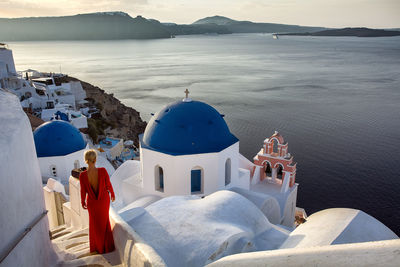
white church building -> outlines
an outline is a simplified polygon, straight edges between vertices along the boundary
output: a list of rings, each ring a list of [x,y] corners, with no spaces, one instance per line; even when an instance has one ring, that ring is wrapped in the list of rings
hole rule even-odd
[[[35,143],[36,150],[43,181],[46,182],[49,177],[53,178],[59,181],[63,184],[67,184],[72,170],[84,166],[83,155],[88,146],[82,134],[79,130],[69,123],[61,120],[56,120],[44,123],[35,130],[33,134]]]
[[[181,196],[194,195],[202,197],[221,190],[231,190],[247,198],[259,207],[271,222],[277,224],[282,224],[288,227],[294,227],[297,192],[297,185],[294,181],[295,165],[292,158],[288,158],[287,149],[280,154],[263,152],[256,156],[254,164],[239,153],[239,140],[230,131],[222,115],[210,105],[202,102],[193,100],[187,96],[183,99],[167,105],[152,117],[145,130],[144,134],[140,136],[140,162],[135,161],[126,163],[120,166],[112,178],[113,183],[117,188],[121,188],[122,205],[131,203],[142,198],[158,199],[171,196]],[[278,166],[273,165],[274,175],[267,173],[266,159],[259,161],[267,156],[269,161],[274,158],[276,164],[283,162]],[[282,169],[285,174],[282,178]]]

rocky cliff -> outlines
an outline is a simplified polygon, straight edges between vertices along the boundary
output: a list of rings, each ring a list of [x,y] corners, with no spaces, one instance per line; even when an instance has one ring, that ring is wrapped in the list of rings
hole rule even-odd
[[[95,106],[99,109],[100,113],[94,114],[91,119],[88,119],[88,124],[89,126],[88,133],[92,138],[94,142],[99,141],[97,139],[104,135],[108,135],[126,140],[133,140],[136,146],[138,146],[138,135],[144,132],[147,123],[141,119],[139,112],[132,108],[126,106],[111,94],[106,93],[106,92],[98,87],[91,84],[72,77],[65,77],[62,79],[66,82],[71,81],[80,81],[87,95],[86,101]]]

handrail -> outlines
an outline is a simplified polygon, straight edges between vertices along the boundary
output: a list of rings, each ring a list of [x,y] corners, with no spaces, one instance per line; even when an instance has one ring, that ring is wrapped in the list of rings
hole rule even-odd
[[[1,254],[0,263],[2,263],[5,259],[12,251],[22,240],[37,224],[43,217],[45,217],[48,212],[48,210],[46,210],[33,221],[24,231],[20,236],[16,238],[5,252]]]

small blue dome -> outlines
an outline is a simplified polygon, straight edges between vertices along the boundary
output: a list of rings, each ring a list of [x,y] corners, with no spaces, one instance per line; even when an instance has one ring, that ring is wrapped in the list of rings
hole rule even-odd
[[[219,112],[209,105],[199,101],[192,101],[188,102],[178,101],[164,107],[163,109],[153,116],[149,122],[141,139],[141,146],[153,150],[172,155],[182,155],[206,153],[219,152],[235,143],[239,141],[230,131],[225,121]]]
[[[63,156],[83,149],[86,147],[86,143],[82,135],[79,130],[69,123],[64,121],[59,120],[55,120],[43,124],[36,129],[33,134],[36,148],[37,156],[42,157]]]

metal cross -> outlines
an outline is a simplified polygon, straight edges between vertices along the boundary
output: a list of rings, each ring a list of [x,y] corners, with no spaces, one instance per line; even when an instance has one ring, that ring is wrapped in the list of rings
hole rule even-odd
[[[187,89],[183,92],[186,94],[186,98],[188,98],[189,92],[189,90]]]

